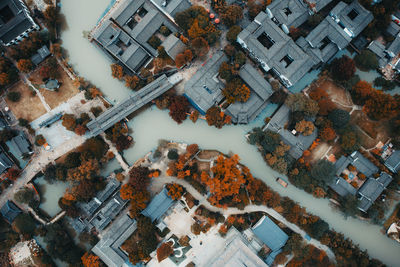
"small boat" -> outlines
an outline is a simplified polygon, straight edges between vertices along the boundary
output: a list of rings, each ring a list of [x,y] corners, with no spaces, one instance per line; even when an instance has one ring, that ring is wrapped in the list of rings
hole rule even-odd
[[[275,179],[277,180],[276,181],[284,187],[286,188],[288,186],[288,182],[287,182],[283,179],[279,177]]]

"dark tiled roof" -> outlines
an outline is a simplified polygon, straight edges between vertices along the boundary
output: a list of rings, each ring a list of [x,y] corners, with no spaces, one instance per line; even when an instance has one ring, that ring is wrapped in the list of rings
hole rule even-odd
[[[390,35],[395,36],[400,32],[400,26],[394,22],[392,21],[391,21],[387,29],[387,31]]]
[[[8,200],[7,201],[3,206],[0,211],[5,220],[11,224],[15,219],[21,212],[21,211],[12,201]]]
[[[382,172],[379,178],[375,179],[373,178],[369,178],[363,185],[359,190],[358,193],[361,197],[360,198],[360,202],[359,209],[365,212],[370,208],[376,199],[380,196],[383,191],[392,180],[392,177],[388,174],[384,172]]]
[[[397,173],[400,169],[400,150],[396,150],[387,158],[385,162],[385,166],[389,168],[389,170],[395,173]]]
[[[282,0],[278,1],[274,1],[269,5],[267,7],[273,15],[281,24],[285,24],[288,28],[293,27],[297,28],[307,20],[310,15],[307,7],[299,0]]]
[[[185,90],[185,94],[194,104],[198,108],[200,112],[204,113],[211,107],[215,104],[219,102],[223,99],[222,92],[221,90],[224,88],[224,84],[218,79],[219,69],[223,62],[227,61],[227,57],[225,55],[222,51],[218,51],[218,52],[214,54],[212,58],[208,60],[206,64],[197,70],[197,72],[186,82],[184,86]]]
[[[155,196],[147,206],[142,212],[143,215],[150,218],[153,222],[161,218],[168,209],[172,206],[173,202],[173,200],[168,196],[167,189],[163,187],[163,190]]]
[[[167,54],[174,60],[178,54],[184,51],[185,47],[186,47],[184,43],[178,39],[175,35],[171,34],[164,40],[164,41],[161,45],[163,46]]]
[[[31,57],[31,61],[36,65],[37,65],[44,61],[44,59],[50,55],[50,52],[46,45],[44,46],[39,49],[38,49],[36,54]]]
[[[22,158],[24,154],[32,152],[31,151],[31,146],[24,133],[22,132],[17,136],[16,136],[9,141],[7,142],[7,146],[14,152],[14,156],[17,158]]]
[[[336,179],[330,186],[333,190],[341,196],[344,197],[348,195],[348,194],[355,195],[356,195],[357,191],[356,189],[345,180],[341,177],[337,177]]]
[[[4,173],[5,171],[13,165],[13,163],[1,147],[0,149],[0,174]]]

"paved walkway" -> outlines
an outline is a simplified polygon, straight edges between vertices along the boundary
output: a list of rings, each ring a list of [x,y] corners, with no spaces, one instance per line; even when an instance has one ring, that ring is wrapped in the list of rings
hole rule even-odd
[[[176,183],[182,185],[195,199],[199,200],[199,205],[203,205],[205,207],[209,210],[215,212],[219,212],[225,216],[226,218],[231,215],[238,214],[242,214],[252,212],[264,212],[284,224],[293,231],[299,234],[304,237],[307,233],[296,225],[286,220],[283,216],[273,209],[265,206],[259,205],[250,205],[246,206],[244,210],[237,209],[232,207],[225,209],[213,206],[208,202],[207,198],[192,187],[189,183],[182,179],[178,179],[175,177],[171,177],[163,175],[153,180],[151,186],[153,189],[160,190],[165,184],[170,183]],[[317,239],[311,238],[310,240],[304,239],[307,243],[312,245],[320,249],[325,251],[332,262],[336,263],[336,258],[333,252],[328,246],[321,244]]]

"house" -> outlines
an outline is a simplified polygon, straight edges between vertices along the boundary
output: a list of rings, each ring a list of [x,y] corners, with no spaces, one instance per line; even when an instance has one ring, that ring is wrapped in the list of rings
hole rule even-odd
[[[160,32],[160,28],[163,26],[167,27],[171,36],[179,30],[172,17],[177,12],[182,11],[190,7],[190,3],[186,0],[157,1],[145,0],[125,0],[121,1],[117,1],[111,10],[101,21],[91,33],[92,39],[113,58],[122,63],[126,68],[135,73],[139,72],[141,68],[146,66],[152,59],[158,55],[157,48],[152,46],[150,39],[157,38],[161,41],[161,46],[167,46],[169,51],[179,50],[181,43],[164,36]]]
[[[164,47],[166,53],[174,60],[178,54],[183,52],[185,49],[186,45],[174,35],[170,34],[163,43],[163,47]]]
[[[237,42],[245,49],[249,51],[251,57],[259,63],[264,71],[272,71],[281,81],[286,87],[291,87],[298,81],[313,67],[314,63],[310,57],[286,34],[270,19],[266,13],[260,12],[252,22],[243,30],[237,35]]]
[[[119,189],[121,184],[115,179],[109,179],[109,180],[105,188],[101,191],[97,193],[96,197],[86,203],[80,204],[79,207],[82,211],[82,215],[70,221],[73,228],[79,233],[85,231],[89,231],[94,228],[98,231],[104,230],[110,223],[122,210],[128,202],[128,200],[123,200],[120,195]]]
[[[274,1],[266,7],[266,12],[272,20],[280,26],[284,32],[289,33],[290,28],[297,28],[305,22],[313,13],[318,12],[333,0],[313,0],[309,1],[297,0],[282,0],[280,1]]]
[[[264,215],[252,228],[252,230],[257,237],[269,248],[270,252],[265,260],[268,265],[271,266],[276,256],[281,252],[283,247],[286,243],[288,239],[288,235],[280,228],[270,219]]]
[[[220,65],[228,59],[222,51],[217,51],[206,63],[206,64],[199,69],[197,71],[185,84],[184,89],[185,93],[184,94],[195,108],[202,114],[204,115],[209,108],[223,100],[222,89],[226,86],[218,78]]]
[[[168,190],[164,187],[156,196],[154,196],[150,203],[147,206],[142,212],[143,215],[150,218],[152,222],[156,221],[159,222],[162,217],[172,205],[174,202],[168,194]]]
[[[307,136],[300,134],[294,133],[285,128],[285,126],[289,120],[290,113],[290,109],[286,105],[282,105],[274,115],[265,127],[263,131],[268,130],[278,133],[281,137],[282,141],[286,144],[290,146],[289,154],[295,159],[299,159],[303,154],[303,152],[309,148],[313,142],[317,137],[317,129],[315,128],[312,134]]]
[[[34,54],[31,58],[32,63],[36,65],[36,66],[40,64],[42,62],[51,54],[49,50],[45,44],[44,46],[38,49],[36,54]]]
[[[9,125],[5,120],[4,118],[0,117],[0,130],[2,130],[6,129]]]
[[[121,249],[122,244],[133,234],[136,229],[136,220],[132,219],[126,214],[124,214],[116,219],[111,226],[102,236],[99,242],[92,248],[92,252],[98,256],[107,266],[112,267],[131,267],[132,265],[129,261],[128,254]]]
[[[23,132],[20,132],[20,134],[14,137],[10,140],[5,143],[8,147],[10,151],[14,156],[14,157],[18,159],[23,159],[24,155],[31,154],[32,152],[32,147],[28,140]]]
[[[399,65],[400,59],[399,55],[400,53],[400,34],[398,34],[395,39],[386,46],[376,39],[369,44],[368,49],[371,50],[377,56],[379,67],[384,74],[391,70],[398,72],[400,72],[400,63]]]
[[[0,174],[2,174],[11,167],[13,166],[13,163],[9,157],[1,147],[0,149]]]
[[[232,118],[232,122],[235,123],[246,124],[250,122],[255,119],[258,114],[265,108],[268,103],[268,99],[273,93],[271,85],[267,82],[261,74],[250,64],[246,63],[239,71],[239,75],[251,91],[249,99],[244,103],[239,101],[229,105],[225,112]]]
[[[236,266],[259,267],[268,266],[257,254],[257,247],[252,246],[248,239],[234,227],[231,227],[227,233],[226,238],[225,245],[222,250],[218,252],[215,256],[211,258],[206,266],[214,267],[225,266],[227,267]]]
[[[329,15],[316,27],[309,33],[307,37],[300,37],[296,42],[313,60],[314,64],[325,63],[329,61],[339,50],[342,50],[347,47],[351,41],[361,33],[373,19],[373,15],[367,10],[360,5],[357,1],[353,1],[350,5],[343,2],[338,3],[331,11]]]
[[[400,170],[400,150],[395,150],[385,161],[385,165],[391,172],[396,173]]]
[[[23,39],[23,38],[28,37],[29,32],[40,29],[39,27],[34,21],[30,14],[30,12],[23,0],[2,0],[0,3],[0,43],[5,46],[9,46],[17,43]]]
[[[392,177],[384,171],[378,174],[379,168],[366,158],[359,152],[356,151],[347,157],[343,156],[335,163],[336,175],[336,179],[329,187],[342,197],[349,195],[357,196],[360,201],[358,208],[365,213],[370,208],[375,201],[392,181]],[[357,187],[355,187],[349,183],[358,180],[361,176],[361,174],[364,175],[363,181],[360,185],[357,181]],[[349,167],[350,165],[354,167],[355,171],[351,171]]]
[[[7,202],[1,207],[0,212],[5,220],[9,223],[11,224],[15,219],[22,211],[14,204],[15,203],[7,199]]]

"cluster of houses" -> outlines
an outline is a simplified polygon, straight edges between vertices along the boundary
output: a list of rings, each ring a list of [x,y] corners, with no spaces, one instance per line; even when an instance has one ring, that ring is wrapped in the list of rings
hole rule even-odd
[[[195,250],[194,246],[189,246],[188,250],[181,251],[182,247],[178,249],[173,249],[178,258],[183,257],[185,263],[191,262],[197,264],[207,263],[206,266],[267,266],[271,265],[275,258],[281,251],[288,239],[288,235],[283,231],[271,220],[264,215],[253,227],[242,232],[233,227],[227,232],[220,245],[204,241],[201,247],[208,251],[207,258],[197,258],[190,250]],[[99,256],[104,263],[111,267],[131,266],[127,253],[122,249],[122,245],[137,229],[136,221],[123,212],[116,217],[109,227],[101,232],[100,241],[93,247],[92,252]],[[142,214],[150,218],[160,231],[164,231],[167,226],[163,220],[177,208],[182,213],[183,204],[179,201],[173,201],[168,195],[166,188],[163,188],[151,201]],[[109,204],[94,204],[94,202],[100,200],[98,195],[95,199],[86,204],[89,207],[107,206]],[[105,192],[109,192],[113,188],[117,188],[114,181],[103,191],[98,194],[103,196]],[[189,243],[199,241],[195,235],[191,234]],[[182,263],[178,263],[168,260],[173,265]],[[90,226],[100,230],[97,226],[90,224]],[[166,239],[170,238],[171,234],[164,237]],[[86,225],[85,230],[91,230]],[[258,255],[266,255],[261,257]]]
[[[174,0],[170,1],[156,0],[124,0],[119,1],[115,4],[91,33],[93,40],[109,55],[114,59],[118,61],[129,70],[134,73],[138,73],[141,69],[149,64],[158,54],[157,47],[152,46],[152,42],[155,38],[173,60],[185,47],[181,40],[174,35],[180,31],[173,18],[176,13],[188,9],[191,5],[190,1],[186,0]]]
[[[35,30],[39,30],[41,28],[35,22],[31,16],[29,10],[25,4],[23,0],[0,0],[0,43],[5,46],[9,46],[17,43],[26,37],[28,37],[29,33]]]
[[[330,0],[313,1],[289,0],[274,1],[267,7],[266,12],[260,12],[256,17],[237,37],[237,41],[259,65],[264,72],[270,72],[280,79],[283,85],[289,88],[294,85],[310,71],[329,61],[339,50],[345,49],[354,38],[358,36],[373,19],[373,15],[356,1],[349,4],[340,2],[332,9],[327,17],[305,37],[301,37],[294,41],[289,35],[289,29],[299,27],[313,14],[329,4]],[[220,104],[223,100],[221,90],[225,87],[218,77],[219,66],[227,59],[220,53],[216,53],[185,85],[185,94],[196,108],[203,114],[213,105]],[[233,123],[248,123],[253,119],[265,108],[272,93],[271,86],[264,78],[262,73],[248,63],[240,69],[239,74],[252,93],[247,103],[232,103],[226,110],[227,114],[231,116]]]

